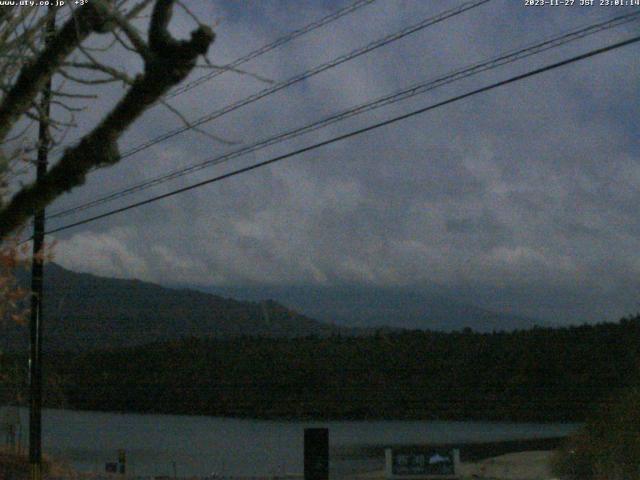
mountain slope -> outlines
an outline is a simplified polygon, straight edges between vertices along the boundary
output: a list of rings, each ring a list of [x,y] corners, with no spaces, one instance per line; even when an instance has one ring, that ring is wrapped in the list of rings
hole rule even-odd
[[[330,321],[347,327],[376,327],[387,326],[393,328],[450,331],[460,330],[467,327],[479,332],[506,331],[531,328],[536,325],[549,326],[543,321],[528,317],[497,312],[475,306],[458,297],[431,289],[420,290],[399,288],[355,287],[276,287],[272,288],[223,288],[209,289],[212,293],[248,300],[271,298],[295,310],[322,321]]]
[[[142,281],[116,279],[72,272],[53,263],[45,268],[44,321],[44,345],[47,350],[104,348],[135,345],[187,337],[206,337],[229,338],[245,335],[278,337],[323,336],[334,334],[364,335],[377,328],[453,331],[469,327],[479,332],[525,329],[544,324],[534,319],[489,311],[433,290],[420,291],[397,288],[335,287],[211,288],[209,293],[187,288],[168,288]],[[26,327],[5,326],[0,329],[0,349],[6,351],[25,350],[29,341]],[[22,280],[26,286],[30,277],[25,273]]]
[[[101,348],[135,345],[184,337],[202,337],[207,336],[226,338],[248,335],[291,337],[310,335],[328,335],[339,330],[334,326],[313,320],[272,301],[256,302],[239,301],[188,289],[171,289],[147,282],[99,277],[94,275],[74,273],[55,264],[48,264],[45,270],[44,315],[44,345],[51,350]],[[2,336],[2,350],[25,349],[28,336],[24,327],[5,327]],[[24,283],[29,279],[25,274]]]

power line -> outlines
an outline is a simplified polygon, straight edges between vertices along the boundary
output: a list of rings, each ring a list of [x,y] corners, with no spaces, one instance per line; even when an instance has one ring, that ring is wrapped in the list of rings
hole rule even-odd
[[[164,133],[121,154],[121,159],[126,158],[161,142],[211,121],[247,105],[291,86],[318,74],[342,64],[414,33],[475,8],[491,1],[492,0],[474,0],[452,9],[448,10],[394,33],[372,42],[364,46],[304,72],[260,91],[247,97],[201,117],[190,124]]]
[[[47,231],[46,234],[52,234],[101,219],[197,188],[266,166],[288,158],[292,157],[374,130],[427,112],[458,101],[552,70],[635,43],[640,41],[640,35],[626,40],[557,62],[489,85],[410,112],[324,141],[316,143],[270,159],[178,189],[95,216]]]
[[[305,34],[315,30],[376,1],[377,0],[358,0],[350,5],[324,17],[301,28],[293,31],[279,38],[274,41],[255,50],[221,67],[221,69],[202,76],[191,82],[177,88],[167,95],[165,98],[172,98],[188,91],[207,81],[208,81],[255,58],[271,51]]]
[[[635,20],[640,16],[640,12],[635,12],[560,34],[529,46],[507,52],[491,59],[476,63],[462,69],[455,70],[443,76],[413,85],[399,91],[351,108],[304,126],[264,139],[242,148],[189,166],[171,171],[156,177],[110,193],[86,203],[49,215],[49,219],[67,216],[146,189],[223,162],[242,156],[319,129],[354,116],[428,92],[442,86],[522,59],[608,29],[616,27]]]
[[[378,0],[358,0],[353,3],[318,20],[310,23],[279,38],[272,42],[252,51],[245,55],[237,58],[231,62],[222,66],[218,69],[191,82],[178,87],[163,97],[165,99],[169,99],[182,94],[216,77],[236,68],[245,63],[271,51],[303,35],[311,32],[360,9]],[[61,145],[51,151],[56,152],[65,149],[71,145]]]
[[[140,152],[156,144],[185,132],[263,98],[325,71],[405,37],[411,34],[480,6],[492,0],[474,0],[427,18],[415,24],[381,38],[366,45],[304,72],[224,107],[199,118],[191,125],[178,128],[160,135],[126,151],[119,156],[121,160]]]

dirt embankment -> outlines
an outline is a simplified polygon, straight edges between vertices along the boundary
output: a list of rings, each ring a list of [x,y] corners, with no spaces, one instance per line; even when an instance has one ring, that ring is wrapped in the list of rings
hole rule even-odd
[[[0,447],[0,480],[25,480],[29,479],[29,464],[27,454],[20,452],[14,450]],[[45,456],[43,459],[43,475],[50,477],[72,477],[75,473],[68,465],[51,459]]]

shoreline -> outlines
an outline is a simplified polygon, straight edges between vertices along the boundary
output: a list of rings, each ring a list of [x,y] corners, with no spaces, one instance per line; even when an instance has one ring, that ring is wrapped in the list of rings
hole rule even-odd
[[[232,420],[252,421],[285,423],[290,422],[306,422],[310,423],[331,422],[453,422],[464,423],[542,425],[582,425],[586,420],[570,420],[563,418],[555,420],[546,418],[538,420],[532,419],[521,419],[510,417],[505,418],[467,417],[461,416],[441,417],[419,416],[421,415],[388,417],[382,416],[334,416],[312,415],[308,416],[302,415],[298,416],[292,415],[264,415],[255,412],[249,413],[239,413],[235,412],[214,414],[176,411],[172,412],[149,410],[128,410],[89,408],[84,408],[65,405],[48,404],[44,403],[42,410],[60,411],[95,414],[144,416],[176,416],[193,418],[198,417]],[[28,405],[5,404],[0,406],[0,412],[4,408],[10,408],[29,409]]]
[[[556,436],[554,437],[528,438],[512,440],[506,440],[475,442],[406,444],[398,445],[399,448],[423,448],[444,449],[459,448],[461,462],[478,462],[486,459],[508,454],[530,451],[552,451],[557,449],[567,440],[568,436]],[[384,451],[386,447],[377,445],[368,445],[351,447],[336,447],[332,454],[338,459],[361,458],[384,458]]]
[[[475,442],[456,444],[427,444],[405,445],[401,447],[441,448],[454,447],[459,449],[461,462],[459,473],[462,479],[523,480],[551,479],[550,462],[554,450],[558,448],[567,437],[550,437],[546,438],[487,442]],[[376,480],[384,478],[382,467],[384,455],[384,447],[365,447],[359,451],[360,457],[367,456],[378,458],[381,462],[378,468],[349,473],[345,473],[344,477],[353,480]],[[104,479],[113,480],[114,476],[76,471],[66,463],[49,458],[50,465],[55,467],[49,474],[49,478],[67,478],[71,476],[79,479],[88,480]],[[345,460],[359,452],[352,449],[346,457],[337,452],[330,457],[336,460]],[[188,476],[179,478],[186,479],[201,480],[209,477]],[[158,478],[146,476],[138,477],[134,476],[127,477],[149,480]],[[230,475],[224,478],[237,480],[243,477]],[[263,479],[283,478],[278,476],[254,477]],[[8,466],[0,463],[0,472]],[[302,478],[299,476],[291,476],[287,478]],[[18,473],[23,469],[18,468],[14,473]]]
[[[461,458],[460,468],[457,472],[459,480],[555,480],[551,470],[551,461],[555,449],[549,447],[557,447],[562,439],[557,438],[537,443],[526,441],[502,442],[489,442],[485,444],[474,444],[466,446],[466,459]],[[358,472],[345,476],[350,480],[382,480],[386,478],[383,467],[375,470]],[[492,453],[525,446],[540,447],[542,448],[513,451],[495,454]],[[465,450],[464,446],[460,446],[461,454]]]

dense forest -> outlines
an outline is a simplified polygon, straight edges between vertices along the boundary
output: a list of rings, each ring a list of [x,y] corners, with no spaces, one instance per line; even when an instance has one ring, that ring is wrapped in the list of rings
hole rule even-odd
[[[58,391],[60,395],[50,395],[50,405],[78,409],[272,418],[411,419],[479,419],[533,421],[581,421],[598,409],[604,402],[613,401],[621,389],[637,383],[640,360],[640,320],[639,316],[618,322],[560,328],[535,328],[527,331],[479,333],[468,330],[450,333],[416,331],[382,332],[367,337],[331,336],[294,339],[247,337],[232,339],[193,339],[135,347],[90,352],[49,355],[45,363],[50,389]]]

